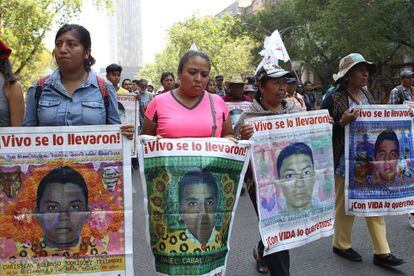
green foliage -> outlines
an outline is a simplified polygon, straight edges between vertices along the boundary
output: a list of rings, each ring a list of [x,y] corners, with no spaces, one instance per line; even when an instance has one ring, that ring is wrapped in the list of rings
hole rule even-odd
[[[162,73],[167,70],[176,73],[180,57],[188,50],[194,41],[199,50],[207,53],[210,57],[212,65],[211,76],[213,76],[220,73],[227,77],[234,73],[239,73],[243,75],[250,75],[254,72],[253,58],[250,50],[254,45],[254,40],[246,35],[232,36],[234,27],[240,23],[239,19],[229,16],[225,16],[220,19],[212,17],[197,18],[193,16],[183,22],[177,23],[170,28],[168,34],[168,41],[165,49],[156,55],[155,62],[147,65],[139,72],[138,76],[147,78],[157,83]]]
[[[47,51],[43,43],[46,34],[51,28],[54,23],[60,25],[70,20],[80,12],[82,5],[82,0],[0,0],[0,37],[4,41],[12,48],[13,52],[10,58],[15,72],[19,77],[23,85],[27,87],[35,80],[41,76],[50,62],[50,58],[45,55]],[[99,8],[109,8],[111,4],[109,0],[95,0],[94,4]]]
[[[414,2],[406,0],[377,0],[373,1],[361,0],[281,0],[276,4],[255,14],[242,18],[243,31],[262,39],[267,35],[259,30],[265,28],[271,31],[276,29],[281,30],[287,27],[288,31],[282,36],[292,60],[303,61],[306,68],[311,70],[317,74],[325,86],[330,82],[332,74],[337,72],[340,58],[352,52],[359,52],[367,59],[377,63],[379,71],[378,77],[384,77],[385,70],[384,66],[394,60],[400,60],[403,54],[414,49]]]

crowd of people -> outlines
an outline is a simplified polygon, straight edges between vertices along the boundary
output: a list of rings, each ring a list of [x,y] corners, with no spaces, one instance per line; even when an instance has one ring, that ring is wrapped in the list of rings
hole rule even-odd
[[[160,76],[159,85],[152,84],[144,79],[122,79],[122,66],[114,63],[106,67],[106,79],[99,77],[91,68],[95,61],[91,54],[91,40],[89,32],[82,26],[72,24],[61,26],[55,37],[55,46],[53,52],[57,67],[52,74],[37,81],[28,90],[24,99],[23,89],[13,72],[9,57],[13,53],[4,41],[0,41],[0,127],[37,126],[55,126],[120,124],[116,93],[134,93],[139,101],[141,133],[166,138],[199,137],[223,137],[236,142],[237,139],[250,139],[254,131],[251,125],[246,124],[241,127],[239,135],[235,135],[229,116],[229,109],[225,102],[252,102],[253,112],[275,115],[315,110],[318,106],[312,82],[307,81],[303,83],[293,72],[286,71],[275,64],[257,69],[257,75],[244,78],[235,72],[227,81],[222,75],[210,77],[211,63],[209,56],[202,52],[190,50],[179,61],[176,77],[172,72],[165,72]],[[339,64],[339,70],[335,76],[335,86],[325,96],[320,108],[328,110],[333,120],[333,143],[336,197],[335,208],[335,230],[333,240],[333,253],[351,261],[361,261],[362,257],[353,249],[351,236],[354,217],[345,214],[344,199],[345,162],[344,151],[344,127],[358,117],[357,105],[375,104],[375,100],[367,88],[369,77],[375,73],[376,66],[357,53],[353,53],[344,57]],[[366,221],[372,241],[374,265],[395,266],[401,265],[405,261],[392,255],[386,236],[386,225],[383,217],[367,217]],[[287,250],[263,256],[263,244],[260,240],[254,252],[258,272],[274,275],[289,275],[290,258]],[[413,72],[405,69],[401,74],[401,84],[390,92],[389,104],[401,104],[405,101],[414,101]],[[251,171],[246,174],[245,185],[254,207],[257,212],[255,183]],[[135,132],[133,125],[122,125],[120,132],[131,140]],[[414,216],[410,215],[410,223],[414,230]]]

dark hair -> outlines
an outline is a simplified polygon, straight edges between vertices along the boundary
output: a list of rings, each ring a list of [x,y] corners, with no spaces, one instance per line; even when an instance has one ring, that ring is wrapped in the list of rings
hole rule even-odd
[[[263,75],[261,78],[256,80],[259,85],[259,83],[263,86],[265,86],[267,81],[271,79],[271,78],[266,75]],[[257,102],[260,102],[262,96],[262,92],[260,91],[260,87],[258,84],[257,90],[255,94],[255,98]]]
[[[132,81],[128,78],[125,78],[124,80],[123,78],[122,85],[124,85],[125,81]]]
[[[277,159],[277,173],[279,178],[280,176],[280,169],[284,160],[290,156],[298,154],[303,154],[309,156],[311,160],[313,166],[314,166],[314,162],[312,150],[307,144],[301,142],[297,142],[289,145],[282,150],[279,155]]]
[[[230,116],[234,115],[238,115],[243,113],[243,110],[239,109],[232,109],[234,110],[230,110],[229,113]]]
[[[140,84],[140,80],[135,79],[131,81],[133,82],[131,83],[136,83],[134,84],[138,85]]]
[[[125,113],[125,108],[121,102],[118,102],[118,110],[124,111]]]
[[[191,50],[187,52],[181,57],[178,67],[178,73],[181,73],[183,69],[185,64],[187,63],[190,58],[195,57],[200,57],[204,59],[208,62],[209,72],[211,68],[211,62],[209,57],[205,52]]]
[[[179,202],[181,202],[183,195],[184,187],[188,185],[194,185],[192,184],[202,183],[206,184],[214,189],[214,193],[217,199],[218,197],[218,189],[216,181],[214,177],[209,170],[205,169],[193,168],[185,174],[179,182],[178,184],[178,188]]]
[[[74,169],[65,165],[64,167],[57,167],[52,170],[45,176],[43,178],[40,182],[37,191],[36,206],[38,211],[40,208],[40,202],[43,196],[44,192],[49,184],[54,183],[60,183],[64,185],[68,183],[72,183],[77,185],[81,188],[82,192],[85,197],[86,206],[88,210],[88,191],[86,183],[82,175]]]
[[[148,81],[145,79],[140,79],[139,81],[139,85],[144,85],[145,90],[148,84]]]
[[[254,85],[256,85],[256,78],[253,76],[248,76],[246,77],[247,81],[247,84]]]
[[[3,75],[5,79],[5,82],[9,84],[9,85],[13,84],[17,81],[17,77],[16,76],[13,72],[12,70],[12,66],[8,58],[6,59],[0,59],[0,71]]]
[[[112,72],[120,72],[121,74],[122,70],[122,67],[119,65],[114,63],[109,65],[106,68],[106,73],[108,74]]]
[[[80,42],[86,51],[87,50],[91,49],[91,39],[89,31],[87,29],[80,25],[74,24],[64,24],[58,31],[55,37],[55,41],[62,35],[67,32],[71,31],[75,33],[77,35]],[[90,53],[88,59],[84,59],[84,67],[87,72],[91,71],[91,67],[96,61],[92,56]]]
[[[166,71],[168,72],[163,72],[160,79],[161,86],[162,84],[162,83],[166,77],[167,78],[169,76],[170,76],[174,79],[172,80],[175,80],[174,74],[170,72]]]
[[[396,134],[393,130],[383,130],[378,136],[375,143],[374,148],[374,158],[377,154],[377,152],[382,142],[386,140],[395,142],[397,146],[398,157],[399,155],[400,157],[399,146],[399,142],[398,138]]]

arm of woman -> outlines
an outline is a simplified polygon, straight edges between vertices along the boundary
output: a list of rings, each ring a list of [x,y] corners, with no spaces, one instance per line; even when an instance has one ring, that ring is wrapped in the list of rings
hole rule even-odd
[[[146,117],[144,117],[144,121],[141,130],[141,135],[149,135],[154,136],[156,135],[157,125],[155,122],[153,122]]]
[[[237,139],[235,139],[235,136],[231,121],[229,114],[229,109],[227,105],[222,98],[216,95],[214,95],[215,104],[216,112],[222,112],[223,116],[222,120],[223,120],[221,135],[222,138],[226,138],[232,140],[233,142],[237,142]]]
[[[7,85],[5,87],[5,95],[7,98],[9,106],[10,116],[10,120],[11,126],[15,127],[16,126],[22,126],[24,115],[24,100],[23,96],[22,87],[18,82],[13,83],[15,84]]]
[[[231,121],[229,115],[228,118],[224,121],[222,129],[221,136],[222,138],[226,138],[234,141],[238,141],[235,139],[234,132],[234,131],[232,127]]]
[[[157,130],[157,118],[156,120],[157,114],[157,107],[158,99],[153,99],[148,106],[143,117],[144,118],[143,123],[141,130],[141,135],[147,135],[156,136]],[[140,109],[141,111],[141,106]]]
[[[24,117],[23,126],[38,126],[39,124],[37,116],[37,103],[35,97],[36,86],[35,85],[31,87],[30,87],[26,94],[26,101]]]

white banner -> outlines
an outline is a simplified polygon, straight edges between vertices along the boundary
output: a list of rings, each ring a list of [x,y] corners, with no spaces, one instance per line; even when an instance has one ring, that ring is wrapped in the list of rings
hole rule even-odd
[[[0,128],[0,245],[1,275],[133,275],[132,220],[132,195],[130,159],[130,141],[120,135],[120,125],[103,125],[105,126]]]
[[[264,255],[297,247],[318,239],[332,235],[334,222],[334,199],[335,195],[332,144],[332,127],[330,123],[330,116],[326,110],[282,115],[259,117],[247,119],[246,123],[253,125],[254,131],[253,140],[255,141],[252,154],[252,164],[256,186],[257,207],[259,215],[259,226],[262,240],[265,247]]]

